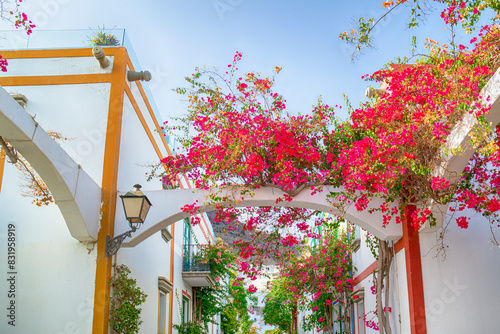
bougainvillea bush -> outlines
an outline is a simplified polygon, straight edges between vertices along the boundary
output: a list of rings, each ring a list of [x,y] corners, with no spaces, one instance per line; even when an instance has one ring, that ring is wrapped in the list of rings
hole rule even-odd
[[[198,188],[233,189],[233,197],[225,197],[216,192],[208,201],[217,208],[216,221],[227,223],[229,231],[240,220],[241,228],[252,236],[249,240],[236,242],[241,260],[237,269],[252,280],[260,274],[259,267],[265,258],[272,257],[283,264],[294,263],[297,257],[287,258],[287,248],[292,252],[299,249],[305,237],[320,238],[312,231],[325,221],[316,217],[317,212],[305,209],[260,207],[236,209],[222,204],[236,203],[260,187],[273,187],[285,192],[276,204],[285,204],[304,189],[319,191],[326,185],[342,187],[344,192],[331,194],[332,204],[340,213],[347,205],[354,205],[359,210],[377,210],[383,213],[383,224],[402,223],[406,205],[416,206],[410,221],[417,230],[425,223],[435,224],[435,218],[429,206],[431,202],[446,205],[452,203],[451,210],[462,211],[470,207],[489,219],[493,228],[499,225],[498,214],[500,199],[497,191],[500,180],[497,131],[485,120],[490,108],[488,96],[481,96],[481,90],[498,68],[499,29],[495,25],[483,29],[478,39],[473,39],[470,46],[461,45],[454,50],[430,40],[427,44],[428,53],[411,64],[393,64],[364,78],[383,87],[358,108],[351,110],[349,119],[343,121],[335,118],[334,108],[320,100],[309,115],[291,115],[286,112],[286,99],[273,91],[274,78],[253,73],[239,74],[238,68],[242,55],[238,52],[226,71],[199,69],[187,80],[190,86],[176,90],[189,100],[188,114],[176,125],[165,125],[169,131],[180,130],[183,136],[181,142],[184,153],[162,160],[167,172],[160,176],[172,179],[183,173],[193,180]],[[461,176],[447,170],[442,156],[463,154],[463,148],[447,149],[448,136],[467,114],[477,119],[470,144],[478,149]],[[319,285],[310,289],[313,297],[306,307],[315,310],[315,316],[309,318],[308,328],[330,328],[334,319],[328,318],[330,303],[343,297],[321,294]],[[469,223],[466,217],[457,213],[454,218],[460,227],[467,228]],[[199,203],[185,205],[184,211],[195,214]],[[323,258],[311,258],[309,265],[317,267]],[[369,204],[375,198],[383,200],[377,208]],[[344,279],[346,290],[335,290],[347,294],[350,282]],[[382,315],[386,313],[382,307],[377,312]],[[343,268],[333,263],[332,268]]]
[[[248,311],[256,301],[256,297],[254,296],[254,292],[251,292],[245,289],[243,285],[238,283],[238,280],[234,279],[230,279],[229,284],[229,294],[232,299],[225,306],[221,314],[221,326],[224,332],[228,334],[245,333],[250,333],[253,322]]]
[[[427,53],[411,64],[393,64],[364,78],[383,87],[370,99],[351,111],[349,120],[335,119],[334,108],[320,100],[309,114],[287,114],[285,98],[273,90],[274,78],[253,72],[241,74],[238,68],[242,55],[238,51],[226,70],[197,69],[187,80],[189,87],[176,89],[189,100],[188,112],[178,125],[165,125],[169,131],[181,131],[182,154],[162,160],[166,170],[165,177],[173,179],[182,173],[194,180],[197,188],[233,189],[234,197],[225,197],[216,192],[208,201],[217,208],[216,220],[227,222],[229,230],[238,217],[242,217],[242,228],[255,236],[250,241],[261,240],[258,244],[246,241],[237,242],[241,259],[239,270],[253,280],[259,273],[258,262],[270,252],[282,262],[302,266],[295,257],[286,258],[287,252],[278,247],[297,249],[305,236],[314,238],[313,231],[322,221],[309,221],[316,213],[310,210],[287,208],[234,209],[221,204],[239,201],[260,187],[273,187],[285,192],[276,204],[285,204],[304,189],[319,191],[326,185],[342,187],[343,192],[332,194],[332,206],[340,211],[350,204],[360,210],[377,210],[383,213],[383,224],[402,223],[406,205],[416,206],[410,221],[417,230],[425,223],[434,224],[435,218],[429,206],[432,202],[446,205],[453,202],[452,210],[460,211],[470,207],[491,219],[492,226],[498,225],[497,216],[500,200],[496,189],[499,182],[497,133],[485,119],[490,109],[488,96],[481,96],[481,90],[499,66],[499,29],[495,26],[483,27],[478,40],[474,38],[469,46],[460,45],[451,49],[429,40]],[[470,114],[478,120],[471,137],[477,152],[461,176],[447,170],[442,156],[463,154],[463,148],[447,149],[448,136],[464,117]],[[333,301],[321,293],[320,285],[311,291],[313,295],[311,308],[317,310]],[[319,315],[310,319],[310,327],[331,327],[332,319]],[[457,214],[456,220],[460,227],[468,227],[467,217]],[[185,205],[184,211],[195,214],[199,203]],[[369,204],[375,197],[383,203],[375,208]],[[324,258],[312,258],[311,267],[317,266]]]
[[[388,220],[398,210],[390,211],[388,206],[396,197],[403,204],[425,205],[431,199],[444,204],[450,202],[463,181],[458,176],[443,169],[442,154],[462,154],[459,150],[450,153],[444,149],[448,136],[460,120],[468,113],[472,113],[479,121],[478,130],[474,145],[497,145],[492,142],[493,129],[489,129],[484,117],[489,111],[489,104],[482,104],[481,89],[498,67],[499,59],[496,53],[498,45],[498,28],[487,28],[483,39],[475,44],[470,52],[464,47],[460,51],[452,52],[432,44],[430,55],[418,60],[415,65],[395,65],[375,73],[370,77],[385,86],[385,91],[373,100],[365,103],[361,108],[354,110],[351,116],[353,128],[364,133],[364,138],[343,151],[339,158],[341,169],[347,179],[344,184],[348,190],[363,192],[356,205],[364,209],[371,196],[383,197],[387,204],[380,208]],[[432,223],[434,218],[429,209],[417,209],[413,220],[417,228],[428,219]]]
[[[489,219],[492,228],[499,226],[500,197],[497,189],[500,184],[498,134],[494,126],[487,121],[491,101],[489,96],[483,96],[482,89],[499,67],[500,30],[495,24],[482,27],[477,37],[472,38],[469,45],[450,44],[441,46],[430,39],[426,44],[427,52],[414,60],[413,64],[393,63],[363,78],[382,89],[372,91],[372,97],[357,108],[352,108],[348,120],[335,118],[335,107],[319,100],[309,113],[292,115],[287,112],[286,99],[273,90],[275,78],[255,72],[241,73],[238,67],[243,55],[238,51],[224,70],[199,68],[187,79],[188,87],[176,89],[188,102],[187,115],[177,124],[165,124],[166,130],[180,135],[181,154],[161,160],[166,172],[158,176],[173,181],[182,173],[193,180],[197,188],[214,190],[207,203],[217,208],[216,220],[227,224],[229,230],[240,219],[243,229],[251,234],[250,241],[238,241],[235,246],[241,248],[239,270],[253,280],[259,273],[257,262],[271,253],[283,264],[293,263],[300,267],[297,257],[287,257],[299,248],[305,237],[316,238],[313,231],[325,222],[320,219],[311,221],[318,213],[311,210],[288,208],[287,203],[303,190],[324,191],[326,185],[337,187],[343,191],[330,194],[333,209],[340,213],[348,206],[354,206],[359,211],[381,211],[384,225],[409,221],[416,230],[424,224],[437,224],[431,204],[451,205],[451,211],[458,211],[454,218],[460,227],[467,228],[470,222],[459,211],[473,209]],[[469,134],[475,154],[461,175],[447,169],[445,157],[464,154],[466,147],[447,147],[449,136],[465,117],[474,117],[476,123]],[[498,11],[498,3],[486,1],[439,1],[449,5],[442,14],[446,23],[455,26],[462,20],[467,27],[473,27],[483,9]],[[267,207],[235,209],[229,204],[236,204],[260,187],[277,188],[285,194],[275,202],[287,208],[277,209]],[[321,284],[311,290],[313,301],[325,305],[333,301],[321,293]],[[310,321],[311,327],[329,326],[332,320],[320,315]],[[404,3],[419,5],[417,1],[390,1],[383,4],[389,10]],[[182,210],[195,215],[201,203],[189,203]],[[374,22],[365,21],[363,34],[369,34]],[[309,263],[313,268],[323,261],[322,256]],[[340,37],[352,42],[360,42],[350,36],[346,33]],[[403,217],[409,205],[413,216]],[[342,264],[335,264],[334,269],[342,268]],[[416,24],[416,15],[410,24]],[[276,75],[282,69],[276,66]]]
[[[247,290],[243,287],[244,279],[236,277],[237,275],[238,264],[240,260],[235,252],[222,239],[217,238],[215,243],[203,245],[198,245],[200,250],[196,255],[200,264],[208,263],[210,266],[210,273],[214,280],[213,286],[199,287],[193,289],[193,297],[197,309],[193,309],[193,320],[190,322],[182,322],[174,326],[176,328],[187,333],[208,333],[210,323],[217,323],[217,315],[221,314],[221,325],[227,333],[236,333],[240,328],[242,332],[249,332],[250,328],[253,323],[247,314],[247,310],[254,301],[253,295],[255,291]]]
[[[199,68],[187,80],[190,86],[176,90],[188,98],[188,112],[180,124],[167,126],[171,131],[181,131],[184,153],[162,160],[167,170],[164,176],[171,178],[181,173],[194,180],[198,188],[221,188],[238,185],[240,194],[247,194],[260,187],[273,187],[284,191],[285,195],[277,201],[289,201],[302,190],[329,185],[344,187],[344,192],[333,197],[333,205],[341,209],[348,205],[355,205],[358,210],[366,210],[373,198],[383,199],[383,204],[374,209],[383,212],[385,225],[392,220],[400,223],[404,206],[410,204],[417,205],[413,220],[416,229],[425,222],[434,223],[435,219],[427,206],[431,200],[443,205],[456,200],[471,208],[470,196],[455,196],[458,189],[470,191],[469,181],[443,169],[442,154],[461,154],[460,150],[445,152],[447,137],[460,120],[469,112],[479,120],[474,144],[483,147],[479,152],[488,161],[495,158],[495,134],[485,120],[490,105],[482,103],[481,89],[498,67],[499,30],[495,27],[485,27],[480,40],[472,41],[471,50],[463,45],[455,52],[429,42],[429,53],[412,65],[394,64],[366,78],[384,86],[380,93],[351,112],[350,119],[343,121],[334,118],[334,107],[319,101],[309,115],[291,115],[286,112],[286,100],[273,90],[274,78],[253,73],[239,74],[238,64],[243,56],[238,52],[225,72]],[[215,195],[210,199],[218,211],[217,219],[224,220],[238,216],[234,209],[226,209],[220,203],[240,200],[238,195],[228,198]],[[269,220],[256,217],[249,226],[269,226]],[[197,213],[197,202],[183,207],[186,212]],[[289,244],[293,237],[286,235],[276,241]],[[301,216],[306,217],[315,213],[303,212]],[[245,254],[252,255],[252,249],[248,247]],[[483,205],[476,205],[477,209],[488,209]],[[459,223],[464,226],[463,218],[459,217]],[[487,194],[482,198],[489,198],[495,194]],[[304,219],[295,220],[299,223],[303,225]]]
[[[186,153],[173,157],[168,157],[162,161],[168,168],[169,174],[185,173],[196,182],[198,188],[229,184],[269,186],[279,188],[292,196],[308,185],[319,185],[324,183],[329,171],[329,149],[324,136],[333,120],[333,108],[320,102],[310,115],[291,116],[286,113],[286,102],[282,96],[272,90],[274,79],[267,77],[261,77],[255,73],[239,74],[237,66],[242,57],[241,53],[236,53],[233,61],[225,72],[221,72],[204,69],[197,69],[191,78],[186,78],[191,88],[178,88],[180,94],[186,95],[189,101],[188,113],[180,129],[185,131],[181,141]]]
[[[347,238],[347,234],[341,234],[327,233],[316,247],[306,247],[301,251],[290,251],[280,266],[280,279],[276,281],[276,286],[268,298],[272,300],[276,299],[280,300],[287,299],[279,313],[279,318],[274,320],[278,325],[278,320],[284,324],[288,324],[282,318],[288,315],[287,310],[297,306],[301,309],[313,311],[303,325],[304,329],[322,331],[326,333],[333,333],[334,322],[342,323],[346,333],[350,333],[350,312],[340,314],[334,319],[333,308],[335,304],[341,305],[343,310],[349,310],[352,302],[351,294],[355,284],[353,276],[353,267]]]
[[[215,243],[206,245],[199,245],[200,251],[199,256],[210,265],[210,270],[212,277],[222,284],[230,277],[235,276],[234,266],[237,261],[237,256],[227,244],[221,239],[217,237]]]

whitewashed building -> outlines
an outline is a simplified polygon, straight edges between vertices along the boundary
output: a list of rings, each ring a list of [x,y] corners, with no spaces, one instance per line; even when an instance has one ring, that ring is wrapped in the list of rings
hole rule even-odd
[[[2,278],[0,282],[2,317],[0,333],[12,334],[21,333],[108,333],[108,319],[110,292],[109,283],[113,263],[128,265],[138,285],[148,296],[142,306],[140,333],[178,333],[172,326],[181,322],[181,316],[190,321],[193,313],[193,287],[212,284],[208,272],[191,272],[183,266],[183,250],[196,239],[201,243],[213,242],[215,238],[209,220],[202,216],[200,225],[192,228],[182,220],[188,216],[180,211],[181,206],[190,202],[180,196],[179,201],[164,198],[162,181],[158,180],[146,181],[149,166],[172,154],[168,137],[163,135],[161,119],[146,81],[134,78],[141,75],[141,69],[124,30],[106,31],[117,38],[118,46],[103,46],[104,57],[100,64],[91,47],[81,44],[92,31],[53,32],[36,30],[29,38],[19,32],[5,33],[1,55],[8,60],[8,72],[0,72],[0,135],[4,144],[0,157],[0,234]],[[132,189],[137,182],[153,205],[144,223],[132,236],[141,238],[126,238],[115,255],[106,256],[106,237],[112,238],[130,229],[120,197]],[[23,196],[23,174],[9,160],[21,154],[48,186],[57,204],[36,206],[31,198]],[[62,134],[65,139],[55,141],[46,131]],[[188,189],[192,186],[183,178],[179,187]],[[221,333],[218,326],[210,325],[210,333]]]

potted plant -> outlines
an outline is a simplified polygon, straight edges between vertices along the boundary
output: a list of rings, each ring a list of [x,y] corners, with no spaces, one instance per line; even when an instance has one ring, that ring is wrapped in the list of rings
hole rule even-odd
[[[106,32],[106,30],[104,26],[102,28],[98,27],[98,30],[93,32],[93,34],[88,37],[89,39],[90,44],[93,46],[99,45],[100,46],[119,46],[120,44],[120,40],[114,35]]]

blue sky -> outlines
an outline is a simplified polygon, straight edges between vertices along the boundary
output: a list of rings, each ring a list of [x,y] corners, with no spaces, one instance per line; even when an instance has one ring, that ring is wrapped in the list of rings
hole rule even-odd
[[[159,0],[134,1],[126,0],[97,1],[93,0],[24,0],[23,7],[39,30],[54,29],[77,29],[96,28],[103,25],[107,28],[125,28],[143,68],[151,71],[153,76],[152,91],[162,116],[166,119],[172,115],[182,115],[186,106],[171,89],[184,84],[184,77],[190,75],[196,66],[211,66],[224,67],[231,62],[235,50],[244,53],[240,69],[272,75],[275,65],[284,68],[276,78],[275,90],[286,97],[288,111],[306,113],[322,94],[324,101],[331,105],[344,105],[343,93],[347,94],[356,106],[364,99],[364,91],[368,84],[361,79],[362,75],[375,72],[390,60],[409,54],[411,36],[416,35],[421,46],[427,36],[445,43],[449,40],[449,33],[445,30],[437,9],[427,17],[425,24],[416,30],[404,29],[409,12],[407,7],[389,16],[374,33],[376,48],[364,52],[355,63],[346,54],[346,46],[338,37],[339,33],[351,28],[353,19],[362,16],[378,16],[384,12],[380,1],[366,0],[344,2],[329,0],[302,1],[268,0],[187,0],[181,1]],[[347,116],[345,109],[337,113],[343,117]],[[1,29],[8,29],[8,25],[2,24]]]

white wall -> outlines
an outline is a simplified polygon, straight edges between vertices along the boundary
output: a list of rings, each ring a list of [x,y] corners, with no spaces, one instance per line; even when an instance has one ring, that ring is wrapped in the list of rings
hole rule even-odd
[[[1,226],[0,243],[6,246],[7,226],[11,221],[15,224],[17,241],[16,312],[16,328],[7,327],[6,321],[1,322],[0,333],[91,333],[96,261],[96,250],[89,251],[86,245],[78,242],[70,236],[65,222],[56,205],[38,208],[20,195],[18,171],[8,163],[5,170],[0,197]],[[109,103],[110,83],[93,84],[5,87],[8,91],[26,95],[29,100],[27,110],[45,129],[59,132],[68,139],[60,144],[84,170],[101,186],[105,138]],[[113,260],[128,265],[138,284],[148,296],[147,301],[142,306],[142,320],[141,333],[156,333],[158,317],[158,275],[171,279],[171,242],[176,242],[175,250],[181,250],[183,222],[179,222],[175,232],[176,238],[167,244],[159,232],[134,248],[121,248]],[[140,183],[144,189],[161,189],[161,181],[146,182],[146,174],[150,168],[143,165],[159,162],[159,158],[127,96],[125,95],[118,177],[118,191],[123,193],[132,189],[133,184]],[[109,70],[100,70],[94,58],[81,57],[73,58],[29,60],[9,60],[9,75],[79,74],[109,72]],[[182,262],[178,254],[175,260],[175,287],[186,290],[192,295],[190,288],[184,285],[180,276]],[[143,101],[137,100],[149,127],[154,124]],[[116,220],[124,219],[123,209],[119,198],[117,198]],[[157,133],[155,139],[162,153],[167,153]],[[1,279],[0,291],[8,291],[7,279]],[[2,294],[2,305],[9,305],[8,295]],[[2,252],[2,264],[7,262],[7,254]],[[174,314],[178,312],[177,302],[174,298]],[[169,297],[167,303],[167,319],[170,312]],[[136,98],[141,99],[135,87]],[[165,203],[153,203],[161,206]]]
[[[123,248],[119,250],[113,262],[121,264],[125,264],[130,268],[133,277],[137,280],[137,284],[148,296],[145,303],[141,305],[142,310],[141,317],[143,322],[140,329],[140,333],[157,333],[158,309],[158,276],[162,276],[170,280],[170,242],[174,242],[174,239],[166,243],[159,232],[134,248]],[[169,300],[167,300],[167,320],[169,312]]]
[[[426,310],[427,332],[431,334],[438,333],[498,333],[497,311],[500,306],[500,286],[497,281],[500,276],[500,250],[489,243],[491,236],[488,223],[485,218],[470,211],[465,214],[473,219],[466,230],[458,227],[454,220],[449,224],[449,229],[444,238],[444,243],[450,246],[445,251],[445,257],[436,257],[435,245],[439,243],[438,235],[434,233],[421,233],[420,238]]]
[[[410,334],[410,320],[409,307],[408,290],[406,266],[405,250],[404,248],[394,256],[393,264],[394,268],[394,275],[391,281],[394,293],[391,297],[399,300],[399,318],[395,325],[391,323],[392,328],[397,328],[401,334]],[[398,315],[398,312],[393,314]]]
[[[355,277],[361,273],[367,268],[376,260],[373,256],[366,242],[366,238],[367,232],[360,227],[356,226],[355,228],[359,230],[360,243],[360,247],[358,251],[354,253],[352,257],[353,263],[356,268],[353,274]]]
[[[117,190],[123,194],[133,189],[133,185],[137,183],[142,184],[142,190],[162,190],[161,181],[157,178],[147,182],[147,175],[152,170],[148,165],[154,164],[158,163],[160,159],[156,153],[149,138],[136,113],[129,99],[125,94],[124,101],[121,140],[118,175]],[[169,205],[165,203],[154,203],[157,205]],[[143,113],[148,111],[141,110]]]
[[[443,241],[439,237],[441,231],[435,232],[420,233],[420,238],[427,330],[428,334],[455,333],[495,333],[499,331],[496,322],[496,311],[500,306],[500,287],[497,283],[497,279],[500,275],[500,266],[496,265],[500,262],[500,250],[489,242],[491,235],[489,223],[485,218],[470,210],[463,213],[472,219],[468,229],[460,229],[448,213],[449,226]],[[407,280],[405,262],[405,249],[402,249],[394,258],[391,268],[390,305],[392,309],[390,320],[393,333],[410,333],[410,325]],[[354,265],[358,268],[356,276],[371,263],[369,251],[362,241],[360,250],[353,255]],[[357,286],[365,288],[365,313],[375,309],[375,297],[370,290],[372,283],[371,274]],[[437,251],[440,245],[445,245],[444,250],[439,253]],[[367,333],[376,333],[372,329],[367,329]]]
[[[90,177],[101,187],[102,177],[105,137],[108,113],[110,85],[109,83],[92,84],[29,86],[3,87],[10,93],[23,94],[28,98],[27,111],[47,131],[58,132],[68,139],[59,141],[61,145],[76,163],[80,164]],[[12,69],[8,68],[10,74]]]
[[[31,199],[22,196],[19,187],[19,171],[7,162],[0,194],[0,244],[3,250],[0,257],[4,268],[0,282],[1,300],[3,312],[0,324],[0,333],[45,333],[49,334],[72,333],[91,333],[95,273],[96,250],[89,251],[86,245],[78,242],[69,234],[66,224],[56,205],[38,207],[30,203]],[[10,287],[7,282],[7,224],[14,224],[16,228],[16,299],[16,327],[9,326],[6,320],[7,306],[10,301],[6,293]]]

